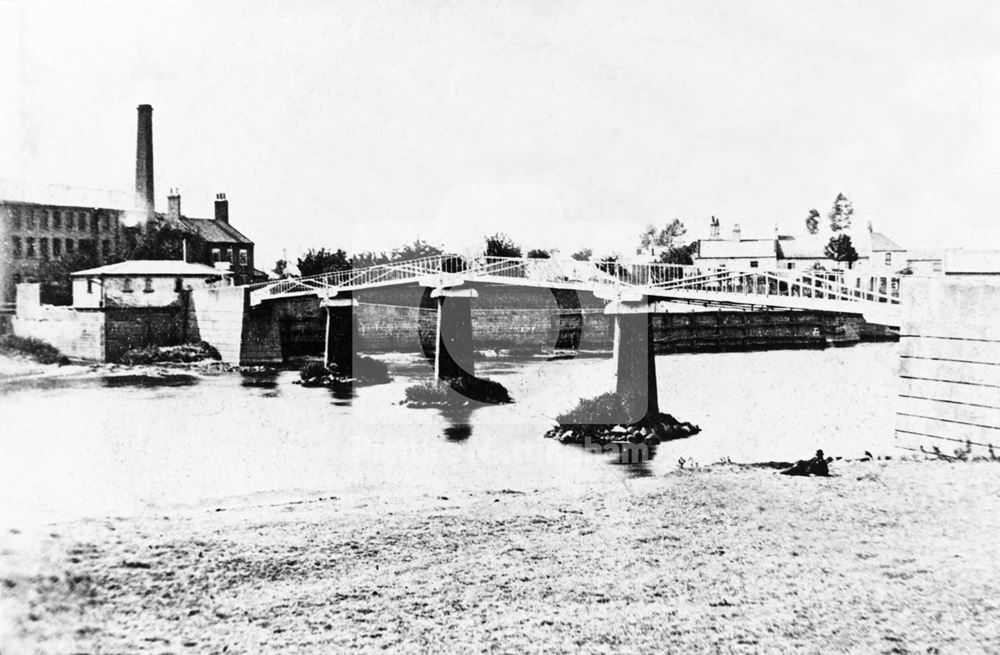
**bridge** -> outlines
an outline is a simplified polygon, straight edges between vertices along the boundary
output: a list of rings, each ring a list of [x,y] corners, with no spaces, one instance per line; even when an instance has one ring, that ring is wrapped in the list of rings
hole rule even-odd
[[[899,277],[849,272],[843,273],[809,270],[711,269],[688,265],[578,261],[574,260],[495,257],[467,257],[455,255],[429,257],[322,274],[249,285],[251,305],[298,296],[315,296],[326,299],[357,291],[395,285],[414,284],[437,289],[453,288],[469,282],[566,289],[589,292],[608,300],[644,301],[651,304],[653,311],[667,311],[669,302],[750,310],[766,308],[811,310],[863,315],[871,323],[899,325]]]
[[[614,354],[617,373],[617,391],[631,398],[645,398],[650,412],[658,411],[652,333],[652,314],[677,310],[677,303],[749,311],[765,309],[808,310],[862,315],[870,323],[899,325],[899,278],[851,271],[834,273],[815,270],[712,269],[674,264],[601,262],[551,259],[442,255],[197,293],[193,300],[202,328],[202,338],[218,345],[226,358],[228,344],[237,343],[229,360],[243,364],[255,360],[242,354],[245,344],[267,340],[275,329],[267,307],[290,298],[314,297],[326,308],[326,361],[342,371],[352,371],[355,292],[397,285],[418,285],[428,290],[437,312],[434,363],[435,376],[444,381],[475,374],[471,308],[477,292],[470,282],[591,292],[607,302],[604,313],[615,316]],[[233,300],[223,312],[219,303],[225,298]],[[232,325],[235,318],[243,327]],[[211,311],[197,309],[206,305]]]

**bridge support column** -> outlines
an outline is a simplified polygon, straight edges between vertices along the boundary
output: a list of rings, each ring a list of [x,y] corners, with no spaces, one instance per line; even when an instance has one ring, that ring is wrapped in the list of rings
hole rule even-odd
[[[628,411],[627,423],[635,423],[648,416],[653,416],[659,413],[653,336],[652,307],[646,299],[636,301],[617,300],[609,304],[605,311],[615,316],[614,357],[616,372],[616,392],[624,400]]]
[[[437,300],[437,325],[434,362],[435,378],[442,380],[453,380],[459,378],[474,376],[474,359],[471,312],[472,299],[478,296],[474,288],[438,288],[431,291],[431,297]]]
[[[332,298],[321,301],[327,312],[324,359],[325,364],[335,366],[339,375],[347,377],[351,376],[353,370],[354,350],[353,336],[354,330],[353,310],[358,302],[348,295],[343,297]]]

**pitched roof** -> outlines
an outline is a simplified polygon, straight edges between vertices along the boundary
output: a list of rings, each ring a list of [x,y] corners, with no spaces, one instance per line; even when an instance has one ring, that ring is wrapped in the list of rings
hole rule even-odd
[[[111,275],[131,276],[154,275],[183,276],[202,276],[210,275],[217,276],[227,273],[203,264],[190,263],[180,260],[131,260],[75,272],[70,275],[75,276],[88,276]]]
[[[253,241],[226,222],[214,219],[206,219],[182,217],[180,223],[210,243],[225,242],[231,242],[253,244]]]
[[[882,233],[873,231],[871,233],[871,251],[889,251],[902,252],[907,250],[897,244],[888,237]]]
[[[763,239],[761,240],[742,240],[738,241],[726,240],[701,240],[699,247],[699,258],[706,259],[749,258],[764,258],[775,257],[775,239]]]
[[[785,259],[826,259],[825,248],[828,242],[822,238],[813,236],[785,240],[781,240],[778,245],[779,253],[779,257]]]

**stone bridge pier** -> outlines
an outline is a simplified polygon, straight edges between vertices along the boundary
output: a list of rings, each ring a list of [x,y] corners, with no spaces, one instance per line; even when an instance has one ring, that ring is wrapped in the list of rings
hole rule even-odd
[[[621,294],[612,299],[605,309],[605,313],[614,316],[615,325],[613,353],[616,375],[616,392],[625,402],[628,415],[618,422],[635,423],[648,416],[656,416],[659,412],[653,333],[653,306],[646,296]]]
[[[354,316],[354,308],[358,304],[350,292],[340,293],[337,297],[321,299],[321,304],[326,310],[326,322],[324,360],[327,365],[334,365],[340,375],[349,377],[353,374],[354,352],[354,335],[355,331]]]
[[[473,298],[479,297],[477,291],[471,288],[451,287],[431,289],[430,297],[436,301],[436,332],[434,358],[434,372],[437,379],[447,381],[474,376],[475,372],[471,306]]]

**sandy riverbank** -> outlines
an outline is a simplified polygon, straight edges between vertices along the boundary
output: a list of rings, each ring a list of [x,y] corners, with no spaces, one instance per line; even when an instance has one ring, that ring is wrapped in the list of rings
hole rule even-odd
[[[479,494],[409,499],[402,511],[390,496],[312,499],[298,503],[186,512],[169,516],[77,522],[48,527],[42,534],[6,532],[2,535],[3,652],[335,652],[343,650],[551,652],[555,651],[800,652],[995,652],[1000,650],[1000,469],[996,463],[892,462],[836,463],[831,479],[788,478],[768,469],[721,466],[587,489],[511,489]]]

